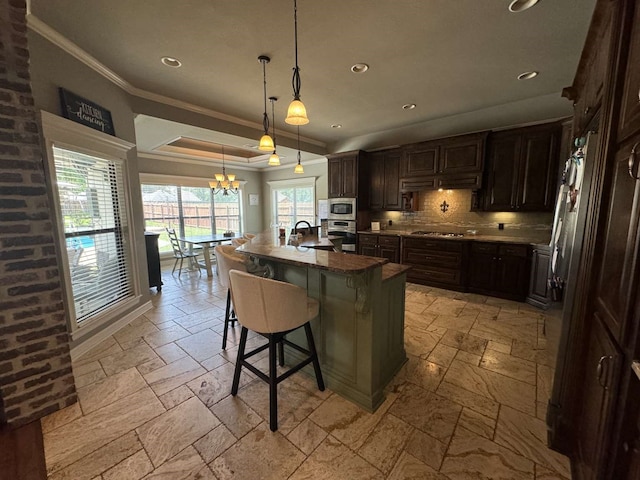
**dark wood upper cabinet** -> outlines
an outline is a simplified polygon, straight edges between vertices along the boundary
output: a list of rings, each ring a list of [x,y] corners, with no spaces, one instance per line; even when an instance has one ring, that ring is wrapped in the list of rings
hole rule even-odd
[[[422,142],[415,144],[405,146],[403,168],[401,172],[402,176],[426,176],[435,175],[438,171],[438,167],[439,145],[435,142]]]
[[[621,115],[619,127],[619,140],[625,139],[640,130],[640,18],[640,6],[635,2],[628,2],[625,22],[631,22],[630,29],[631,27],[627,59],[626,63],[625,82],[621,107]]]
[[[404,155],[401,163],[400,176],[400,190],[448,188],[462,188],[477,189],[481,186],[484,163],[484,152],[487,133],[476,133],[418,143],[404,146]]]
[[[626,324],[633,306],[631,299],[637,290],[638,280],[633,276],[639,266],[636,251],[638,232],[638,208],[640,208],[640,191],[639,182],[631,177],[628,170],[628,161],[633,144],[640,141],[639,134],[619,150],[610,168],[611,187],[608,192],[607,202],[608,206],[607,216],[598,250],[596,265],[598,273],[594,297],[596,310],[615,338],[621,345],[625,343]]]
[[[550,211],[554,207],[559,144],[561,133],[560,124],[554,123],[493,133],[489,136],[489,147],[487,177],[488,184],[485,199],[484,209],[491,211]]]
[[[361,169],[359,169],[359,163],[360,151],[348,152],[328,156],[328,169],[329,185],[328,192],[329,198],[347,197],[350,198],[362,197],[368,191],[368,187],[361,191],[358,190],[365,186],[360,183]]]
[[[402,210],[402,200],[399,177],[400,175],[400,163],[402,156],[402,151],[397,148],[388,150],[379,151],[367,154],[367,159],[370,175],[370,182],[369,205],[371,209],[378,210]]]

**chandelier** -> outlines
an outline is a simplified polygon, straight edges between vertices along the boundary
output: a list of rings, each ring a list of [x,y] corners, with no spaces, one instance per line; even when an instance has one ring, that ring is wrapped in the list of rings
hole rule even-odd
[[[224,154],[224,147],[222,144],[222,173],[215,173],[215,181],[210,181],[209,185],[214,194],[222,192],[225,197],[231,192],[237,195],[240,184],[241,183],[235,179],[235,174],[226,174]]]
[[[294,99],[289,106],[287,116],[285,120],[287,124],[295,125],[299,126],[308,124],[309,120],[307,116],[306,109],[300,98],[300,94],[301,82],[298,63],[297,13],[297,1],[294,0],[294,36],[295,58],[295,67],[293,70],[292,86]]]

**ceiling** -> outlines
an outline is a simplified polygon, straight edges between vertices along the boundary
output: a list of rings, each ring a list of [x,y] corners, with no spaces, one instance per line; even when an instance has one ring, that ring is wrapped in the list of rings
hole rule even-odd
[[[572,83],[596,0],[541,0],[535,7],[520,13],[508,12],[509,0],[298,0],[299,61],[302,83],[301,94],[311,122],[300,128],[300,134],[316,154],[355,149],[372,149],[455,134],[536,122],[571,115],[571,103],[559,96],[562,88]],[[205,110],[213,117],[222,118],[228,126],[224,132],[170,122],[143,115],[135,122],[139,149],[164,154],[154,149],[184,136],[210,142],[222,142],[242,148],[257,144],[263,111],[262,67],[256,58],[262,54],[272,57],[267,67],[267,96],[276,96],[276,123],[278,143],[288,147],[285,163],[295,161],[295,128],[285,124],[286,109],[292,97],[291,77],[294,64],[293,0],[156,0],[147,2],[122,0],[31,0],[30,14],[78,46],[138,92],[159,95]],[[181,60],[181,68],[169,68],[160,62],[164,55]],[[526,81],[516,80],[520,72],[539,70],[539,77]],[[349,68],[358,62],[369,64],[368,72],[354,75]],[[265,167],[267,155],[246,162],[257,167]],[[402,104],[415,103],[417,108],[403,111]],[[247,134],[247,127],[256,131],[255,138]]]

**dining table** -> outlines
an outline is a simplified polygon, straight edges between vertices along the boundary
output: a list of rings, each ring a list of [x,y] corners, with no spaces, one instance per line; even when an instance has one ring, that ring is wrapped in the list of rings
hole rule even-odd
[[[213,272],[211,258],[211,253],[210,249],[217,244],[233,240],[233,239],[242,238],[242,235],[209,234],[211,235],[199,235],[178,237],[178,240],[188,245],[189,252],[193,252],[194,246],[201,246],[203,250],[204,263],[202,263],[196,259],[196,265],[206,271],[208,277],[213,277]]]

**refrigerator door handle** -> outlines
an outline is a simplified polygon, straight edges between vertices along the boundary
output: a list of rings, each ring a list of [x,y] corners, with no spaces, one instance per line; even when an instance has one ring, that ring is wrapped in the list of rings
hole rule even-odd
[[[630,176],[635,180],[640,179],[638,175],[638,168],[636,165],[636,160],[637,154],[636,150],[640,145],[640,141],[633,146],[628,162],[628,168]]]

